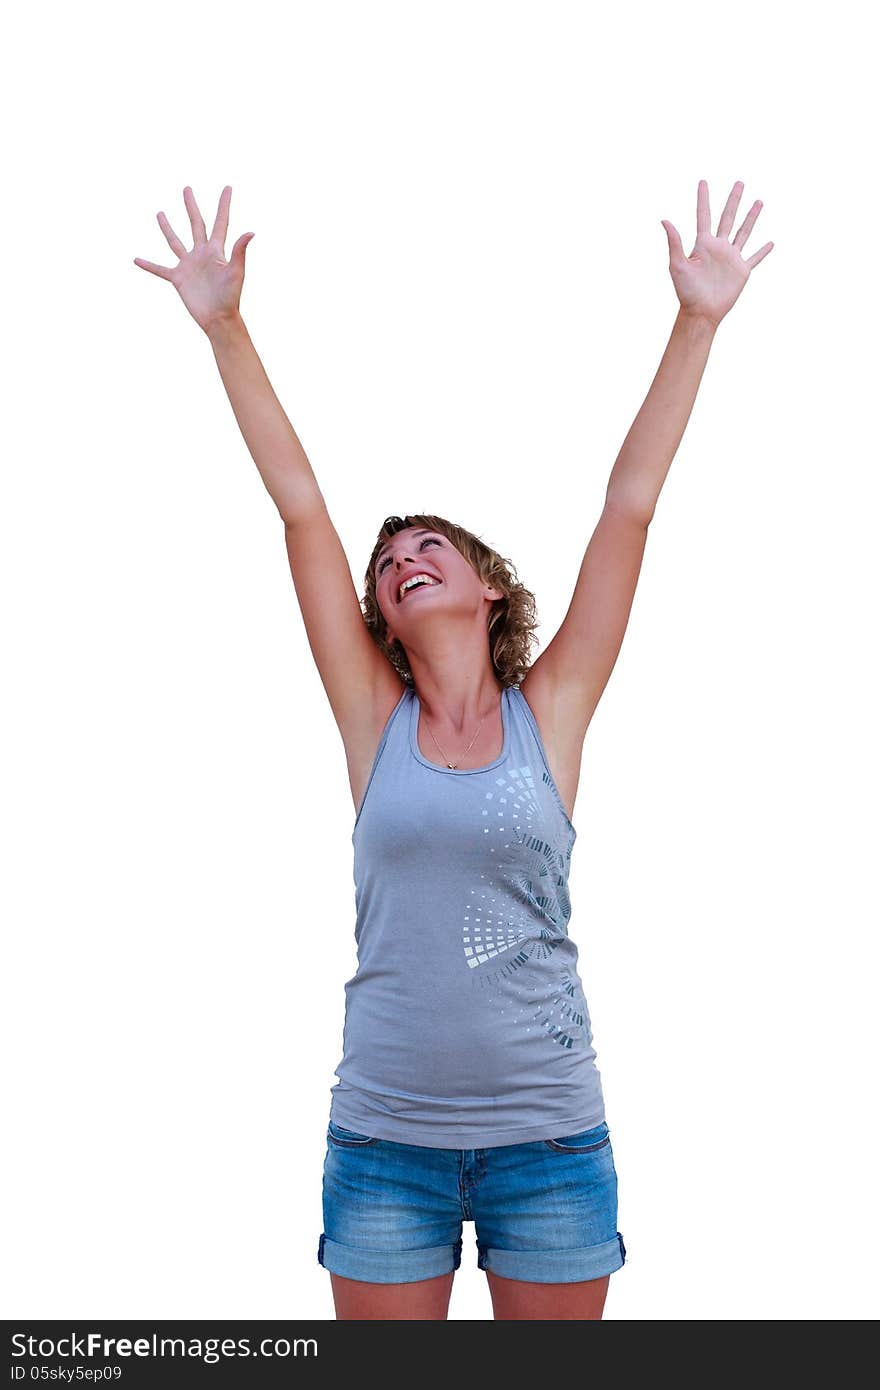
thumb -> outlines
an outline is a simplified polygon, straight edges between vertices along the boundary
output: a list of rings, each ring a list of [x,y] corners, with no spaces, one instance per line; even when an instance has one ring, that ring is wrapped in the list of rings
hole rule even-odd
[[[253,238],[256,233],[244,233],[236,242],[232,250],[230,261],[238,261],[243,267],[244,263],[246,247]]]
[[[661,223],[666,231],[669,246],[670,262],[674,259],[684,259],[684,254],[682,243],[679,235],[675,227],[670,222],[661,219]]]

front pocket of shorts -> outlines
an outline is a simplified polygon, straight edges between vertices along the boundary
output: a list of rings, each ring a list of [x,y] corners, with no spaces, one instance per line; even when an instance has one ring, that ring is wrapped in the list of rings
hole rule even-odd
[[[350,1130],[330,1121],[328,1125],[327,1138],[337,1145],[347,1147],[361,1147],[376,1143],[376,1138]]]
[[[594,1152],[603,1148],[610,1144],[610,1136],[607,1124],[604,1120],[600,1125],[585,1131],[557,1138],[545,1139],[544,1142],[551,1150],[568,1153],[587,1153]]]

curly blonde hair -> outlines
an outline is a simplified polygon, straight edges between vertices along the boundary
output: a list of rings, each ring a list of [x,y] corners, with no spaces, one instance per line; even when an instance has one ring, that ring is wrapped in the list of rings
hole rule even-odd
[[[519,684],[529,667],[535,631],[538,626],[534,594],[519,583],[514,565],[467,529],[435,514],[416,514],[403,517],[395,515],[386,518],[379,532],[365,575],[366,591],[361,601],[365,622],[373,639],[404,681],[413,685],[413,675],[403,646],[397,637],[389,644],[386,640],[387,625],[377,602],[375,565],[379,552],[396,533],[409,527],[422,526],[444,535],[470,564],[482,582],[500,591],[503,596],[491,604],[487,627],[490,654],[495,674],[504,687]]]

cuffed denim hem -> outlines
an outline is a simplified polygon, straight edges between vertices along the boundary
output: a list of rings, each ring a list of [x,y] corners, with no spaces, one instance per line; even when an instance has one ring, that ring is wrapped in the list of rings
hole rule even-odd
[[[622,1236],[619,1232],[613,1240],[582,1248],[572,1249],[521,1251],[489,1248],[478,1244],[478,1267],[501,1277],[539,1283],[576,1282],[601,1277],[617,1270],[625,1263],[626,1251]]]
[[[351,1279],[379,1283],[404,1283],[413,1282],[452,1272],[461,1265],[462,1239],[457,1240],[454,1244],[417,1249],[376,1250],[342,1244],[329,1239],[322,1232],[318,1246],[318,1261],[326,1269]]]

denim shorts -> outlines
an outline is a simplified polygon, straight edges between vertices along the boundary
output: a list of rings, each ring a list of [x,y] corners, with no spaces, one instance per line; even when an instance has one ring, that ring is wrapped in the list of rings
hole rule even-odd
[[[617,1224],[617,1179],[608,1127],[604,1122],[586,1131],[519,1144],[478,1149],[449,1149],[420,1146],[376,1138],[329,1122],[323,1173],[323,1231],[318,1242],[318,1261],[325,1269],[349,1278],[376,1283],[414,1282],[454,1271],[461,1263],[463,1221],[474,1221],[479,1267],[505,1278],[544,1283],[585,1281],[609,1274],[624,1265],[626,1252]]]

